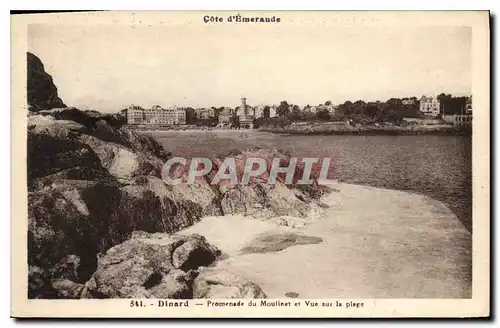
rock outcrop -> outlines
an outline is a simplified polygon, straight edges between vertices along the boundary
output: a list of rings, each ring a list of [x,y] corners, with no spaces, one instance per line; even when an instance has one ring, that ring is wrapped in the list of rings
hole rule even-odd
[[[312,185],[302,185],[296,183],[302,177],[304,170],[303,163],[297,163],[292,181],[285,181],[286,175],[282,173],[277,174],[276,183],[268,183],[272,164],[274,159],[280,159],[280,166],[287,166],[291,159],[290,154],[283,151],[255,148],[251,149],[231,152],[212,159],[212,170],[204,177],[197,177],[192,185],[187,183],[190,163],[184,166],[177,166],[171,169],[169,176],[174,179],[180,178],[183,183],[176,185],[173,190],[175,197],[187,198],[202,206],[202,214],[207,215],[221,215],[240,214],[262,219],[268,219],[280,217],[284,220],[288,217],[303,218],[318,217],[325,206],[318,199],[330,190],[318,184],[319,170],[312,170],[311,175]],[[266,164],[266,172],[256,177],[250,177],[246,184],[241,184],[242,178],[246,162],[250,158],[257,158],[263,160]],[[214,183],[214,179],[223,163],[224,159],[229,157],[234,158],[237,184],[228,179],[222,179]]]
[[[28,52],[27,55],[27,91],[28,103],[31,111],[37,111],[46,109],[66,107],[66,106],[59,97],[57,88],[54,84],[51,76],[45,72],[44,66],[40,59],[33,54]]]
[[[211,265],[220,253],[216,248],[208,243],[204,237],[198,235],[180,236],[156,233],[152,234],[141,232],[136,232],[125,242],[109,249],[106,254],[99,258],[97,269],[86,285],[90,293],[99,297],[116,298],[192,298],[192,283],[198,274],[197,267]]]
[[[193,294],[191,286],[197,269],[214,261],[212,247],[198,235],[184,239],[166,235],[159,239],[159,244],[153,244],[131,234],[135,232],[172,234],[197,222],[204,215],[242,214],[264,219],[277,218],[277,222],[287,225],[321,211],[321,205],[317,200],[322,192],[316,183],[308,188],[284,184],[284,178],[279,175],[277,185],[269,185],[254,177],[247,186],[226,184],[223,180],[217,184],[209,183],[222,162],[221,158],[213,158],[213,169],[207,177],[200,178],[193,184],[168,185],[161,178],[162,165],[171,155],[154,139],[123,127],[123,119],[116,115],[102,114],[95,111],[84,111],[64,105],[57,96],[57,91],[38,58],[28,53],[29,62],[28,79],[29,98],[33,111],[28,113],[27,150],[28,182],[28,230],[29,298],[131,297],[188,297]],[[233,154],[237,165],[241,170],[247,157],[263,157],[269,166],[273,157],[279,156],[286,163],[290,156],[284,152],[254,149]],[[242,295],[261,295],[260,292],[246,291],[246,287],[238,292]],[[158,270],[158,260],[145,259],[147,254],[164,259]],[[114,262],[116,257],[127,258],[123,267]],[[178,168],[176,173],[186,179],[187,169]],[[99,253],[105,256],[98,261]],[[160,282],[151,285],[158,278]]]
[[[262,289],[258,285],[246,279],[223,270],[217,269],[207,268],[200,271],[200,273],[193,282],[193,298],[224,299],[253,298],[268,298]]]

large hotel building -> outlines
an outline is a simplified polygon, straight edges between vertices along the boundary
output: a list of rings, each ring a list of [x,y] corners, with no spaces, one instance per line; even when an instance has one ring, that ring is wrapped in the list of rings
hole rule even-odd
[[[186,113],[184,109],[180,109],[173,106],[166,108],[156,105],[151,108],[145,109],[139,106],[132,105],[127,108],[127,123],[133,125],[145,124],[156,125],[186,125]]]

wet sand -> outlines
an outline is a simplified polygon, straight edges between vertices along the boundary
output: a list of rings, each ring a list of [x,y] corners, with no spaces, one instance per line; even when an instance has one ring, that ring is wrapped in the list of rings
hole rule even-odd
[[[272,221],[262,221],[246,217],[229,216],[204,218],[198,223],[179,233],[201,233],[212,243],[219,247],[226,256],[216,266],[233,273],[241,275],[257,283],[270,298],[282,298],[295,293],[301,298],[466,298],[471,296],[471,235],[450,210],[442,203],[425,196],[399,191],[345,184],[339,184],[335,187],[340,191],[329,194],[322,200],[330,206],[323,218],[313,220],[303,228],[293,228],[278,226]],[[277,236],[277,242],[283,242],[283,236],[291,235],[305,235],[304,241],[313,240],[312,243],[295,244],[286,237],[286,246],[269,247],[263,252],[245,252],[244,249],[262,249],[262,236]]]

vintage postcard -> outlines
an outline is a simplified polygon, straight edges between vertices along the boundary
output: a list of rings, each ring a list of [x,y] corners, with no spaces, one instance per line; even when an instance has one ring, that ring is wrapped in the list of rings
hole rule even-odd
[[[12,15],[11,75],[12,87],[12,247],[11,316],[16,317],[251,318],[424,317],[484,317],[490,314],[489,240],[490,218],[489,151],[490,75],[489,11],[395,12],[274,11],[160,11],[156,12],[90,12]]]

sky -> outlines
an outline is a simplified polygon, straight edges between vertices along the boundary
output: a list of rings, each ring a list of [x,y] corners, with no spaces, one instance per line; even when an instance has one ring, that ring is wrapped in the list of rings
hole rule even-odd
[[[165,26],[63,25],[31,25],[28,30],[28,50],[39,57],[58,88],[60,98],[69,106],[106,112],[114,112],[133,104],[149,107],[155,104],[200,107],[237,106],[244,95],[249,105],[276,104],[283,100],[302,106],[309,104],[316,105],[329,100],[336,105],[349,100],[384,101],[392,97],[435,95],[443,92],[455,95],[469,95],[471,91],[471,27],[362,27],[266,25],[234,25],[230,28],[218,25],[198,25],[178,24]]]

